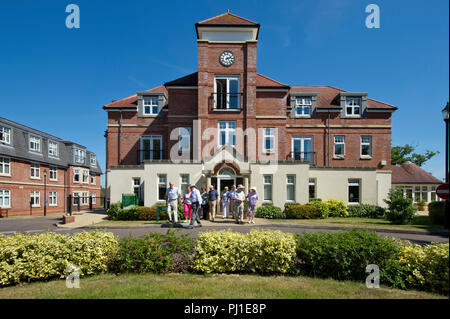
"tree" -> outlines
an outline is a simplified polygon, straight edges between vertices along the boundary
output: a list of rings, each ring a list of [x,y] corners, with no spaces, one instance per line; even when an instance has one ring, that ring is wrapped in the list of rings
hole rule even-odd
[[[398,164],[402,164],[409,161],[421,167],[424,163],[433,157],[437,154],[439,154],[439,151],[434,152],[427,149],[424,154],[414,153],[415,147],[408,144],[404,146],[396,146],[392,147],[391,152],[391,162],[393,165]]]

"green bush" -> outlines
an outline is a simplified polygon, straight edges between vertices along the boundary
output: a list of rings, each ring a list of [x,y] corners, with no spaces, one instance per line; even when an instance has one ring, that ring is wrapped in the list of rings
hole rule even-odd
[[[139,219],[139,208],[140,207],[136,206],[128,209],[119,209],[117,213],[116,220],[130,221]]]
[[[320,218],[328,218],[328,217],[330,213],[329,205],[325,202],[319,201],[310,201],[307,205],[313,206],[317,208],[320,212],[321,216]]]
[[[240,233],[228,231],[217,231],[203,232],[199,233],[197,243],[195,248],[196,252],[192,264],[192,269],[195,271],[209,273],[215,272],[222,273],[234,272],[267,274],[272,273],[286,273],[291,268],[295,255],[295,251],[296,243],[293,234],[285,233],[280,231],[262,230],[253,230],[249,233]]]
[[[314,219],[321,218],[321,211],[316,207],[312,205],[304,205],[296,204],[294,205],[288,205],[285,210],[286,218],[293,219]]]
[[[150,233],[145,236],[140,238],[126,237],[120,240],[119,248],[115,257],[110,260],[109,267],[110,270],[117,273],[126,272],[140,273],[151,272],[157,273],[170,272],[186,272],[189,268],[190,260],[194,247],[194,242],[192,238],[188,238],[187,235],[176,236],[174,232],[169,231],[165,234]]]
[[[308,202],[320,201],[321,203],[322,199],[320,198],[312,198],[308,200],[310,201]]]
[[[149,207],[141,206],[143,207],[138,207],[138,219],[141,220],[156,220],[157,214],[157,207]],[[159,216],[160,220],[169,218],[166,210],[163,211],[160,211]]]
[[[341,200],[330,199],[325,202],[328,206],[329,210],[329,217],[348,217],[349,215],[346,204]]]
[[[76,233],[72,235],[60,234],[50,232],[32,235],[19,233],[9,236],[0,235],[0,286],[10,285],[25,282],[55,278],[64,278],[69,275],[66,271],[67,267],[72,265],[79,266],[80,276],[90,275],[101,272],[107,271],[107,265],[109,261],[118,249],[118,242],[112,233],[108,233],[99,231],[87,232]]]
[[[117,218],[118,211],[121,209],[121,202],[116,202],[111,204],[109,209],[107,210],[107,214],[110,220],[116,220]]]
[[[429,217],[432,224],[437,225],[443,225],[444,223],[445,206],[445,202],[441,201],[436,201],[429,203],[428,207],[429,213]]]
[[[400,254],[399,261],[406,271],[405,279],[408,287],[448,295],[449,293],[449,244],[438,244],[428,245],[423,247],[419,245],[413,245],[409,243],[404,246],[404,248]]]
[[[279,207],[272,205],[264,205],[257,208],[256,216],[260,218],[273,219],[282,219],[286,218],[285,213]]]
[[[358,205],[353,205],[348,207],[349,216],[352,217],[377,218],[379,218],[384,216],[386,210],[382,207],[374,205],[368,204],[362,204]]]
[[[413,200],[410,198],[404,198],[403,193],[401,189],[391,189],[388,194],[388,198],[384,200],[388,205],[388,209],[385,215],[386,219],[396,224],[407,224],[411,222],[414,217],[416,213],[417,209],[413,204]]]
[[[297,255],[295,265],[293,268],[294,273],[303,275],[341,280],[354,280],[364,282],[367,276],[365,269],[367,265],[372,264],[378,265],[380,272],[380,283],[397,283],[396,286],[402,286],[403,282],[398,271],[392,271],[393,267],[398,267],[397,259],[400,249],[394,240],[387,238],[377,236],[375,232],[371,232],[356,230],[351,230],[337,233],[318,233],[308,234],[306,233],[302,236],[296,236],[297,242]]]

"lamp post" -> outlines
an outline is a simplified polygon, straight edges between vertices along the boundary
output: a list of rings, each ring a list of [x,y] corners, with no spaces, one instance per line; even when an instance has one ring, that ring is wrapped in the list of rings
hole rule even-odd
[[[449,156],[448,152],[449,132],[449,102],[447,102],[446,106],[442,111],[443,118],[445,123],[445,134],[446,138],[445,143],[445,183],[448,184],[449,182]],[[445,202],[444,221],[444,226],[447,230],[449,227],[449,219],[448,214],[449,206],[449,202],[448,198]]]
[[[47,175],[47,171],[45,168],[44,173],[44,216],[46,216],[46,208],[47,204],[46,187],[46,181]]]

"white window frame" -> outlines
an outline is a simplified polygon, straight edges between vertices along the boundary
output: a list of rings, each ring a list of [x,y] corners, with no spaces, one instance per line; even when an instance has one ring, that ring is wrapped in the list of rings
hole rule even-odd
[[[345,115],[348,117],[361,117],[362,105],[362,98],[360,97],[347,96],[346,98],[345,105]],[[355,110],[357,109],[359,110],[359,114],[356,114]],[[356,104],[355,101],[356,101],[359,100],[359,104]],[[350,107],[351,111],[349,114],[348,110]]]
[[[84,184],[89,184],[89,171],[87,170],[82,170],[81,178],[81,182]],[[85,179],[86,177],[86,181]]]
[[[34,198],[33,202],[32,207],[40,207],[40,191],[32,190],[30,192],[30,202],[32,198],[33,200]],[[36,198],[37,200],[37,205],[36,202]]]
[[[96,176],[91,174],[89,175],[90,177],[90,184],[92,185],[96,185]]]
[[[360,139],[360,154],[361,158],[371,158],[372,156],[372,136],[366,135],[362,135]],[[368,145],[369,147],[369,154],[362,154],[363,146],[367,146]],[[363,140],[365,138],[369,138],[369,142],[366,141],[365,143]]]
[[[230,145],[236,147],[236,134],[237,122],[235,121],[219,121],[218,124],[218,146],[220,147],[224,145]],[[233,134],[234,138],[234,144],[229,142],[230,133]],[[225,142],[226,143],[222,144],[221,137],[222,132],[225,133]],[[225,128],[220,127],[223,122],[225,124]],[[229,126],[231,125],[229,124],[234,124],[234,128]]]
[[[6,157],[0,157],[0,176],[11,176],[11,162],[10,158]],[[6,171],[7,168],[7,173]]]
[[[49,191],[49,206],[57,206],[57,192],[55,191]],[[54,203],[53,201],[54,198]]]
[[[178,130],[178,151],[179,153],[184,152],[190,152],[191,146],[191,128],[189,127],[180,127]],[[187,147],[185,148],[182,147],[184,143],[184,141],[187,141]]]
[[[311,160],[314,161],[314,140],[312,136],[292,136],[291,143],[291,151],[293,155],[293,158],[295,158],[295,141],[300,141],[300,160],[307,160],[310,153],[312,154],[312,156]],[[310,141],[311,145],[311,150],[309,150],[309,151],[305,149],[305,141]]]
[[[188,186],[189,188],[190,182],[190,175],[188,174],[180,174],[180,192],[182,192],[184,196],[183,187],[184,186],[185,186],[187,191]],[[183,182],[183,177],[187,177],[187,182]]]
[[[79,196],[80,192],[73,192],[73,205],[74,205],[76,204],[75,199],[76,198],[78,198],[78,201],[80,204],[81,207],[81,203],[80,194]]]
[[[158,115],[159,111],[159,97],[157,96],[143,96],[142,99],[142,103],[143,107],[142,114],[145,115]],[[146,107],[148,107],[150,112],[146,112]],[[156,106],[156,112],[153,111],[155,111],[154,109]],[[156,101],[156,104],[153,103]]]
[[[162,200],[159,195],[160,195],[159,191],[160,191],[159,189],[161,185],[164,185],[167,191],[167,174],[158,174],[157,177],[157,201],[165,201],[165,197],[164,199],[165,194],[162,194]],[[165,178],[165,183],[161,183],[161,182],[160,178],[163,177]]]
[[[296,175],[293,175],[291,174],[286,176],[286,201],[289,202],[296,202]],[[294,198],[292,199],[288,199],[288,194],[289,194],[288,190],[290,186],[291,187],[293,188],[293,192]],[[293,181],[290,181],[290,178],[293,178]]]
[[[140,150],[141,148],[140,159],[141,163],[143,163],[145,154],[144,153],[144,140],[149,140],[150,145],[149,154],[150,155],[148,160],[154,160],[154,155],[153,151],[157,151],[153,149],[153,141],[155,140],[159,140],[160,150],[159,149],[160,155],[161,160],[162,158],[162,150],[163,144],[162,146],[163,141],[161,135],[142,135],[140,139]]]
[[[333,138],[333,157],[336,158],[344,158],[345,156],[346,151],[345,142],[345,136],[343,135],[335,135]],[[336,154],[336,146],[338,145],[342,145],[343,147],[343,154]],[[337,138],[342,138],[342,141],[336,141]]]
[[[238,75],[215,75],[214,80],[214,108],[218,110],[239,110],[241,107],[241,102],[240,89],[241,91],[240,82],[240,76]],[[226,81],[227,89],[225,93],[227,94],[226,97],[226,107],[222,109],[218,109],[217,106],[217,97],[219,92],[217,90],[217,81],[215,80],[222,80],[225,79]],[[237,81],[238,92],[236,92],[237,106],[236,108],[231,108],[230,105],[230,94],[235,92],[230,92],[230,81]]]
[[[95,192],[91,192],[92,203],[93,205],[96,204],[96,193]]]
[[[90,165],[95,167],[97,164],[96,155],[91,154],[90,157]]]
[[[310,178],[308,182],[308,197],[309,201],[311,198],[317,198],[317,179],[315,178]],[[309,190],[309,189],[312,185],[314,188],[314,196],[312,197],[309,196],[310,195]]]
[[[276,137],[275,128],[263,128],[263,148],[264,152],[274,152],[275,150]],[[270,142],[272,147],[268,149],[266,146],[266,142],[268,140],[272,142]]]
[[[348,205],[357,205],[361,204],[361,200],[362,190],[361,192],[362,184],[361,186],[362,182],[361,179],[355,178],[353,179],[348,179],[347,194],[347,199]],[[359,201],[357,202],[351,202],[349,201],[350,193],[350,187],[353,186],[358,186],[359,188],[359,192],[358,197]],[[355,182],[356,181],[358,182]]]
[[[11,128],[3,126],[0,126],[0,142],[6,144],[10,145],[11,143]]]
[[[300,96],[295,98],[295,116],[298,117],[307,117],[307,118],[311,117],[312,107],[312,98],[307,96],[301,97],[303,96]],[[309,114],[305,114],[305,109],[309,109]]]
[[[85,206],[89,204],[89,192],[81,192],[81,200],[80,204],[81,206]]]
[[[40,164],[32,163],[30,165],[30,178],[33,179],[40,179]],[[37,171],[37,176],[36,174]],[[33,174],[34,172],[34,176]]]
[[[269,203],[273,202],[273,175],[263,175],[263,202],[265,202]],[[265,197],[266,193],[265,188],[266,190],[266,186],[269,187],[270,187],[270,199],[269,199]],[[269,178],[270,178],[270,182],[266,182],[266,177]]]
[[[81,183],[81,174],[80,169],[74,169],[73,172],[73,182],[76,183]],[[75,180],[75,176],[78,175],[78,181]]]
[[[11,190],[7,189],[0,189],[0,198],[3,204],[1,205],[0,206],[2,208],[11,208]],[[8,200],[8,205],[5,205],[6,197]]]
[[[57,181],[57,168],[52,166],[50,166],[49,169],[49,180],[53,181]],[[52,173],[54,173],[54,178],[52,178]]]
[[[52,157],[58,157],[59,155],[59,146],[57,142],[53,141],[50,140],[48,143],[48,155]]]
[[[28,145],[29,147],[29,151],[41,153],[41,145],[42,139],[38,136],[30,134],[29,137],[29,141]],[[33,148],[32,146],[33,144]]]
[[[86,160],[86,154],[85,150],[77,148],[75,148],[74,151],[74,159],[75,163],[77,163],[84,164]]]

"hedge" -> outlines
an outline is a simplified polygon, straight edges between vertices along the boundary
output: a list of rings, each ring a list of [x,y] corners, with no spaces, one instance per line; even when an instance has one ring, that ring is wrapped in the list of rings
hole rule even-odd
[[[349,216],[352,217],[377,218],[380,218],[384,216],[386,209],[382,207],[374,205],[368,204],[362,204],[358,205],[353,205],[348,207]]]
[[[279,207],[272,205],[264,205],[257,208],[256,216],[260,218],[273,219],[282,219],[286,218],[286,216],[284,212]]]
[[[297,204],[293,205],[288,205],[285,210],[286,218],[293,219],[312,219],[321,218],[322,215],[320,210],[316,207],[312,205],[304,205]]]
[[[428,204],[429,216],[430,219],[432,224],[437,225],[443,225],[444,223],[445,206],[445,202],[443,201],[435,201]]]
[[[73,265],[79,266],[80,276],[89,275],[100,272],[107,271],[107,264],[118,248],[118,242],[112,233],[108,233],[99,231],[92,232],[84,232],[71,235],[54,233],[50,232],[38,234],[26,234],[16,233],[10,236],[0,235],[0,286],[9,285],[25,282],[55,278],[67,276],[66,267]]]

